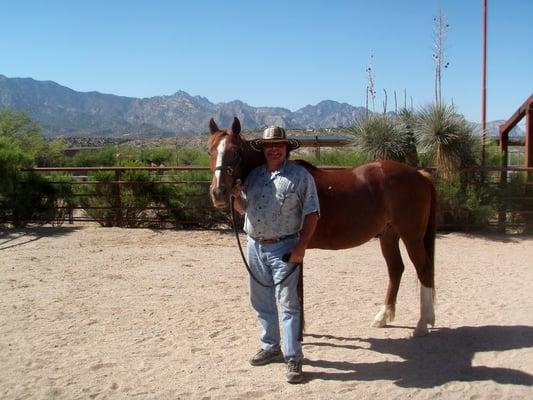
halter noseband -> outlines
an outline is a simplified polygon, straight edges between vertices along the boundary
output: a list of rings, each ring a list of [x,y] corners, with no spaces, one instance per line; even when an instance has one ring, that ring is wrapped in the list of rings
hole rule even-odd
[[[221,171],[226,172],[231,176],[233,176],[234,170],[237,165],[242,161],[242,150],[240,147],[237,155],[231,162],[227,164],[223,164],[214,168],[215,171]]]

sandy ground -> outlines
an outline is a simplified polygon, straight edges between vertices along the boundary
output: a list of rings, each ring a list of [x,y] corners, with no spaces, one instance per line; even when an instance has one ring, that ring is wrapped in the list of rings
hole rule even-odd
[[[305,269],[307,331],[304,340],[306,380],[301,386],[284,383],[285,364],[251,367],[246,360],[258,349],[258,328],[247,298],[247,276],[231,233],[216,232],[105,228],[91,226],[59,227],[0,232],[0,399],[252,399],[304,398],[309,399],[518,399],[533,398],[533,238],[472,236],[455,234],[437,236],[437,285],[436,326],[428,337],[409,339],[418,318],[419,300],[414,268],[408,262],[398,300],[396,320],[384,329],[369,327],[383,300],[387,283],[385,266],[376,239],[359,248],[337,251],[308,250]]]

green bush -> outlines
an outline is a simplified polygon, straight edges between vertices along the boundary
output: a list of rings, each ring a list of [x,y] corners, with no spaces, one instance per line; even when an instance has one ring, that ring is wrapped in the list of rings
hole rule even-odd
[[[57,224],[61,224],[66,216],[71,212],[74,205],[74,197],[72,192],[71,177],[57,174],[48,177],[29,172],[24,172],[21,176],[16,188],[15,201],[12,207],[12,221],[15,226],[24,226],[32,222]]]
[[[302,159],[309,162],[314,165],[354,167],[363,164],[368,161],[363,154],[352,148],[336,148],[332,149],[321,149],[319,157],[316,152],[310,152],[306,154],[302,152],[295,154],[291,154],[291,159]]]
[[[527,174],[524,172],[511,172],[507,183],[501,187],[500,196],[500,208],[505,207],[506,216],[510,224],[524,225],[524,233],[532,233],[533,223],[533,216],[531,212],[533,209],[533,199],[527,185]]]
[[[471,226],[486,226],[494,215],[497,208],[495,199],[496,195],[495,190],[474,180],[466,181],[464,176],[456,173],[443,178],[437,180],[436,188],[438,197],[438,214],[437,212],[438,225],[443,226],[450,226],[455,230]]]
[[[116,164],[117,154],[118,154],[116,148],[111,146],[100,149],[86,149],[80,151],[70,158],[66,160],[66,166],[85,167],[97,167],[113,166]]]
[[[120,180],[125,182],[120,185],[120,199],[122,215],[118,215],[115,206],[117,188],[114,182],[115,176],[113,172],[97,171],[89,175],[89,180],[98,182],[91,185],[82,185],[81,190],[80,203],[90,217],[96,220],[103,226],[110,226],[117,225],[119,218],[122,222],[122,226],[131,227],[140,227],[161,226],[170,223],[179,228],[195,227],[200,228],[209,228],[226,222],[225,213],[218,210],[213,209],[209,199],[208,186],[194,183],[174,183],[174,181],[188,181],[209,180],[209,173],[205,171],[181,171],[176,174],[165,173],[160,175],[156,175],[147,171],[127,170],[120,174]]]

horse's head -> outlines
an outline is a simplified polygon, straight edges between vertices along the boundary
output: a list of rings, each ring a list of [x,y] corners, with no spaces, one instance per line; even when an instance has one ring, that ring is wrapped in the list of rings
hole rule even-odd
[[[213,176],[210,188],[210,193],[214,207],[223,208],[228,207],[230,191],[238,179],[242,179],[243,140],[240,134],[241,128],[239,120],[235,117],[231,127],[223,130],[219,129],[212,117],[209,122],[210,138],[208,143],[210,159],[210,166]]]

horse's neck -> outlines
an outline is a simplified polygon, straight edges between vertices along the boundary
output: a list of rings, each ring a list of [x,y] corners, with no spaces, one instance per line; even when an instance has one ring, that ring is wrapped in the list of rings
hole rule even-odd
[[[242,167],[241,171],[242,177],[243,182],[251,171],[256,167],[265,163],[265,159],[263,153],[256,151],[249,145],[248,141],[244,141],[243,146],[243,152]]]

